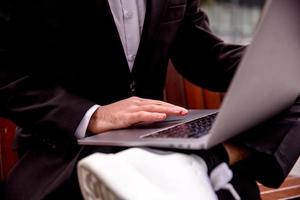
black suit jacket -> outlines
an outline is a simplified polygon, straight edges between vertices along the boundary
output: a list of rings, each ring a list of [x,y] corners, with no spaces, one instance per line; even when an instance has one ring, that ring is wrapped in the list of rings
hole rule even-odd
[[[114,102],[134,95],[147,98],[162,99],[167,63],[170,58],[177,70],[186,78],[196,84],[217,91],[225,91],[240,60],[244,47],[236,45],[225,44],[211,33],[206,15],[198,8],[198,0],[157,0],[147,1],[147,8],[143,32],[135,63],[131,73],[128,66],[113,18],[106,0],[89,1],[85,0],[31,0],[27,1],[15,0],[8,0],[7,6],[3,6],[0,17],[3,30],[0,40],[0,57],[3,62],[0,75],[0,90],[1,104],[5,105],[2,114],[11,118],[21,127],[17,139],[21,152],[27,152],[12,172],[8,182],[8,187],[10,191],[18,190],[22,191],[20,195],[25,199],[28,194],[34,199],[39,199],[65,182],[68,178],[78,158],[80,149],[77,145],[74,133],[80,121],[88,109],[96,103],[102,105]],[[264,133],[252,139],[241,139],[239,144],[248,146],[260,155],[269,157],[274,162],[265,162],[276,165],[276,171],[283,175],[277,181],[269,181],[271,185],[278,185],[290,169],[299,154],[299,149],[291,140],[295,135],[298,126],[297,121],[298,116],[294,114],[288,125],[293,127],[294,132],[288,131],[285,124],[278,130],[270,127],[270,134],[279,135],[276,138]],[[38,188],[33,191],[30,185],[25,186],[20,184],[21,180],[25,180],[29,178],[31,183]],[[288,162],[281,162],[282,157],[288,157]],[[290,149],[280,148],[286,144],[290,145]],[[300,109],[295,109],[293,113],[298,113]],[[260,137],[267,137],[263,142]],[[294,155],[289,155],[292,150]]]

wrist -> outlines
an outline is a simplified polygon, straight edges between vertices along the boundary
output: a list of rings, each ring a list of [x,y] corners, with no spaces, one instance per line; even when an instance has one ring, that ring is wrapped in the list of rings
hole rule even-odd
[[[98,107],[93,114],[90,119],[87,129],[90,133],[97,134],[103,132],[110,129],[108,127],[108,123],[106,123],[105,117],[104,110],[103,106],[99,107]]]

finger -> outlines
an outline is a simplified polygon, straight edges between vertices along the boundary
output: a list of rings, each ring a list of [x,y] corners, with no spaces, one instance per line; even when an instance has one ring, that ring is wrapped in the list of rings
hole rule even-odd
[[[149,104],[151,105],[143,105],[138,107],[137,109],[141,111],[144,111],[158,113],[164,113],[168,115],[182,115],[183,110],[179,108],[175,107],[173,107],[161,105]]]
[[[140,111],[138,112],[132,113],[130,116],[130,124],[136,124],[142,122],[151,122],[162,121],[166,119],[167,115],[164,113],[149,112],[145,111]]]
[[[177,110],[183,114],[187,114],[188,112],[188,110],[182,107],[169,103],[163,101],[148,99],[142,99],[144,100],[140,101],[141,104],[139,105],[156,105],[172,108],[175,110]]]

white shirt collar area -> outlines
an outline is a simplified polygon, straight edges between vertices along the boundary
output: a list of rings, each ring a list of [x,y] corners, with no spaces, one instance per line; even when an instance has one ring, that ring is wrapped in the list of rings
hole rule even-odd
[[[140,43],[141,35],[145,18],[146,8],[146,0],[108,0],[111,11],[118,31],[121,41],[127,60],[130,71],[131,71],[133,66],[138,49]]]

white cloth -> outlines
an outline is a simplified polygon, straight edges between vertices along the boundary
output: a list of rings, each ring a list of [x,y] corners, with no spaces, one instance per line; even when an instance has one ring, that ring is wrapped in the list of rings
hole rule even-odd
[[[200,157],[190,156],[184,154],[178,153],[158,151],[149,149],[131,148],[115,154],[111,154],[95,153],[81,160],[78,165],[78,173],[79,181],[82,193],[85,199],[96,199],[91,197],[99,195],[99,191],[103,192],[103,189],[95,189],[106,187],[121,199],[138,200],[180,200],[184,199],[195,200],[203,199],[208,200],[213,200],[217,199],[209,178],[207,174],[207,167],[205,163]],[[97,179],[102,181],[96,181]]]
[[[233,176],[233,174],[226,163],[221,163],[211,171],[210,175],[210,179],[212,186],[215,191],[217,191],[221,189],[228,190],[231,194],[236,200],[240,200],[241,199],[239,195],[235,190],[233,186],[229,183]]]

